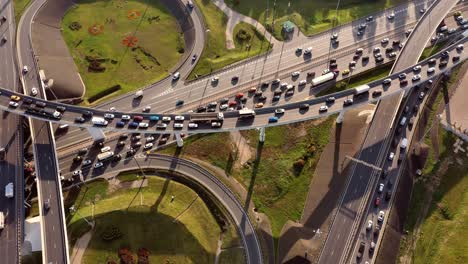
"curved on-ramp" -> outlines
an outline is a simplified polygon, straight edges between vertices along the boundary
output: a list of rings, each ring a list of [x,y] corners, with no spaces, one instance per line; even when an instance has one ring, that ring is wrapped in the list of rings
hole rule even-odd
[[[255,229],[246,212],[243,205],[238,201],[234,193],[227,187],[215,176],[210,172],[194,162],[185,159],[159,154],[150,154],[144,157],[140,156],[120,162],[114,166],[109,166],[106,172],[98,177],[104,177],[108,174],[113,174],[117,172],[132,170],[147,169],[174,172],[185,176],[201,185],[215,197],[227,210],[230,214],[231,218],[234,220],[241,238],[246,257],[247,263],[254,264],[259,264],[263,263],[261,247]]]

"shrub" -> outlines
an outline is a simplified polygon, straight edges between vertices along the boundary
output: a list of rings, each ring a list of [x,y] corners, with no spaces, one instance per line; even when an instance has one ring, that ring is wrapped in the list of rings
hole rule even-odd
[[[75,31],[81,29],[82,25],[78,22],[77,21],[70,23],[69,27],[70,29]]]
[[[118,250],[118,254],[120,259],[120,263],[123,264],[133,264],[135,263],[133,257],[132,253],[128,248],[124,247]]]
[[[240,29],[236,35],[236,37],[238,40],[242,42],[245,41],[249,40],[251,37],[251,36],[246,30],[242,29]]]
[[[108,228],[107,226],[101,234],[101,238],[105,241],[111,241],[117,239],[118,239],[123,236],[123,235],[119,229],[115,226],[109,226]]]

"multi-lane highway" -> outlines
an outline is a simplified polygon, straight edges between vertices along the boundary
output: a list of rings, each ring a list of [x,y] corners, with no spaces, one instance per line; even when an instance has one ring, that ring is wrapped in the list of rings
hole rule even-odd
[[[4,215],[4,228],[0,232],[0,253],[3,263],[16,263],[20,262],[21,248],[23,240],[24,209],[23,205],[24,197],[23,168],[23,150],[22,117],[10,114],[2,111],[0,123],[0,148],[5,148],[6,153],[3,161],[0,161],[0,210]],[[0,67],[0,85],[14,91],[18,91],[18,82],[14,58],[15,56],[15,20],[12,1],[2,0],[0,3],[1,8],[0,13],[0,61],[2,65]],[[14,197],[10,198],[5,197],[5,186],[11,182],[14,187]]]
[[[355,233],[362,223],[362,211],[368,203],[368,197],[373,191],[381,172],[358,162],[352,169],[348,180],[348,184],[344,193],[332,226],[321,254],[320,263],[342,263],[347,262],[349,255],[349,250],[354,249],[355,237]],[[390,132],[394,125],[394,119],[404,93],[399,93],[392,98],[386,99],[381,101],[374,115],[373,121],[368,131],[358,158],[368,164],[372,164],[378,167],[387,157],[388,140],[390,138]],[[403,53],[399,57],[402,62],[397,62],[397,66],[392,68],[393,72],[402,70],[402,67],[416,63],[425,45],[432,35],[433,32],[450,9],[450,4],[457,1],[451,1],[448,4],[443,1],[436,1],[418,24],[417,29],[410,36],[410,49],[403,48]],[[432,31],[423,30],[419,31],[420,26],[423,28],[430,23]],[[413,41],[418,44],[412,44]]]
[[[50,123],[35,119],[30,119],[31,134],[35,156],[35,165],[36,171],[39,206],[41,219],[42,251],[42,259],[44,263],[69,263],[68,250],[68,244],[64,213],[61,185],[55,152],[55,144]],[[17,38],[18,61],[22,74],[22,81],[24,92],[30,94],[33,87],[38,90],[37,98],[46,98],[45,92],[41,83],[32,48],[31,38],[30,40],[32,18],[44,1],[34,1],[27,9],[19,22]],[[28,65],[28,71],[22,70],[24,65]]]
[[[302,43],[286,44],[282,47],[275,49],[269,54],[227,69],[206,78],[185,84],[181,80],[174,82],[167,80],[145,88],[145,93],[141,101],[134,101],[132,93],[97,106],[106,111],[113,105],[118,111],[139,112],[146,106],[152,106],[152,112],[181,112],[190,110],[225,97],[232,97],[239,91],[245,91],[254,86],[258,86],[261,82],[281,78],[283,82],[287,82],[297,86],[298,82],[306,78],[306,72],[314,72],[318,76],[327,67],[330,44],[330,37],[333,31],[338,33],[339,45],[332,46],[330,58],[336,58],[339,70],[343,71],[353,59],[354,51],[359,47],[365,48],[363,57],[368,56],[372,57],[367,64],[359,62],[352,74],[368,70],[375,66],[373,58],[373,48],[378,46],[384,49],[391,45],[393,40],[404,41],[406,30],[412,27],[421,15],[419,9],[427,7],[433,1],[415,1],[375,14],[373,21],[366,22],[364,18],[341,26],[333,30],[327,31],[309,38]],[[279,100],[273,102],[278,105],[288,102],[295,101],[314,96],[319,89],[296,89],[294,96],[290,97],[281,96]],[[65,137],[58,139],[61,145],[68,145],[84,134],[78,130],[70,130]],[[312,55],[310,59],[294,51],[298,48],[312,47]],[[273,94],[272,89],[265,89],[262,94],[267,97],[266,105],[272,103]],[[357,28],[361,23],[367,23],[367,28],[363,36],[356,36]],[[303,71],[299,77],[292,80],[290,74],[297,70]],[[185,100],[185,105],[181,107],[175,107],[176,100]],[[220,79],[216,84],[211,84],[211,78],[216,76]],[[236,84],[231,83],[232,76],[238,76],[239,80]],[[249,99],[246,104],[247,107],[252,107],[255,100]],[[382,46],[381,41],[385,38],[389,38],[390,43]],[[396,18],[388,20],[387,15],[393,12]],[[388,57],[384,54],[385,62],[389,61]],[[339,75],[337,81],[344,76]]]

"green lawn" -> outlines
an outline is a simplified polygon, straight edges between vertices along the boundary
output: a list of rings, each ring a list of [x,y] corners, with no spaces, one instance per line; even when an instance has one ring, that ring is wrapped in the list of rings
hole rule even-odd
[[[447,41],[441,41],[434,45],[426,48],[424,49],[422,54],[420,58],[419,57],[419,61],[421,61],[439,52],[447,43]]]
[[[233,63],[265,52],[270,49],[270,44],[254,27],[249,24],[243,23],[239,23],[234,29],[233,36],[235,44],[235,49],[230,50],[226,49],[226,41],[225,32],[228,19],[223,12],[214,5],[211,1],[203,0],[195,0],[197,6],[203,14],[206,26],[210,30],[207,34],[207,42],[203,53],[201,54],[200,59],[190,76],[191,79],[197,75],[204,75]],[[244,30],[251,37],[247,40],[241,41],[236,37],[240,30]]]
[[[121,89],[113,93],[113,95],[125,93],[156,81],[166,76],[182,55],[184,47],[183,35],[178,31],[177,21],[162,3],[156,0],[150,1],[120,1],[116,0],[98,1],[82,0],[73,8],[68,11],[62,22],[63,35],[86,86],[85,100],[113,86],[120,85]],[[133,35],[137,38],[134,47],[130,48],[123,44],[125,38]],[[70,28],[73,22],[79,22],[82,28],[75,30]],[[89,32],[92,28],[96,29],[96,35]]]
[[[31,1],[32,0],[13,0],[14,11],[16,23],[18,23],[21,17],[21,16]]]
[[[91,240],[85,252],[82,263],[107,263],[110,259],[118,262],[117,250],[122,247],[127,247],[132,251],[135,261],[137,249],[146,248],[150,253],[150,263],[213,263],[221,229],[207,207],[194,191],[182,184],[156,177],[148,177],[148,187],[143,187],[139,193],[137,189],[124,189],[114,190],[105,180],[96,180],[81,188],[75,199],[70,199],[71,193],[66,193],[66,207],[69,208],[73,203],[79,212],[68,216],[68,233],[71,244],[88,229],[82,217],[92,220],[92,204],[94,201],[94,219],[96,223]],[[111,227],[117,227],[123,237],[107,242],[103,241],[102,234]],[[232,228],[225,233],[232,238],[231,243],[235,245],[239,243],[236,230]],[[120,178],[127,184],[136,176],[126,175]],[[171,195],[175,195],[175,199],[171,202]],[[238,254],[242,257],[242,251]]]
[[[393,64],[387,64],[377,68],[367,71],[361,74],[353,75],[348,79],[337,82],[335,86],[329,89],[325,89],[317,94],[317,97],[341,91],[348,89],[380,79],[381,79],[389,75],[392,65]]]
[[[301,30],[304,34],[309,35],[330,29],[335,18],[337,19],[337,24],[343,24],[364,16],[407,1],[408,0],[341,0],[337,16],[335,10],[338,1],[290,0],[278,0],[274,1],[262,0],[225,0],[227,4],[237,11],[247,16],[253,17],[261,23],[279,39],[283,39],[281,29],[283,22],[289,20],[295,23]],[[276,2],[276,8],[273,7],[273,2]],[[290,2],[290,7],[287,6]]]

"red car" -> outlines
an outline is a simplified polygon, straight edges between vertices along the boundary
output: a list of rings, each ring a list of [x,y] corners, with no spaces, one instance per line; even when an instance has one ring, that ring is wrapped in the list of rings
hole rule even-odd
[[[379,205],[381,200],[380,197],[377,197],[375,200],[375,206],[378,207]]]
[[[243,93],[238,93],[236,96],[237,99],[241,99],[244,95]]]
[[[229,104],[229,107],[233,107],[237,105],[237,102],[233,101],[229,102],[228,106]]]
[[[135,116],[134,115],[133,120],[137,122],[141,122],[143,120],[143,116]]]

